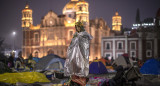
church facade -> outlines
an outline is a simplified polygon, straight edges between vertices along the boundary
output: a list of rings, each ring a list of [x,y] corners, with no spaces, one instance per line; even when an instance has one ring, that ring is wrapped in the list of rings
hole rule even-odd
[[[41,57],[46,56],[48,51],[52,51],[55,53],[54,54],[58,55],[63,58],[66,58],[67,50],[68,46],[69,46],[74,33],[76,32],[74,25],[76,21],[83,21],[85,28],[86,31],[93,36],[93,39],[91,40],[90,49],[90,60],[92,60],[96,58],[96,57],[101,58],[101,38],[105,36],[105,37],[110,35],[110,29],[107,25],[105,21],[101,18],[97,18],[92,20],[89,20],[89,3],[83,0],[72,0],[66,4],[62,11],[63,15],[57,15],[55,12],[51,11],[50,11],[42,18],[41,23],[36,26],[33,25],[32,10],[33,9],[30,9],[28,3],[22,11],[22,18],[23,38],[23,45],[22,49],[23,53],[23,56],[25,59],[29,57],[30,54],[34,55],[32,56],[39,55],[37,56],[41,58]]]

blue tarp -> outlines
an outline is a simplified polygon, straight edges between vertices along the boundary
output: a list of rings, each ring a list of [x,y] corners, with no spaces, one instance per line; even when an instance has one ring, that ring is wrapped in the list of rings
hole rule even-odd
[[[92,62],[89,67],[89,73],[92,74],[103,74],[107,73],[107,70],[103,63],[99,61],[100,62]]]
[[[37,57],[33,57],[32,60],[34,60],[36,63],[41,59]]]
[[[142,74],[148,74],[159,75],[160,73],[160,62],[155,59],[150,59],[146,61],[141,68],[140,71]]]

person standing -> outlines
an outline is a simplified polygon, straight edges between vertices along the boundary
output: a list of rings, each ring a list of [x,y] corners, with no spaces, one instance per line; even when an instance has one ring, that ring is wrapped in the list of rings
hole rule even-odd
[[[13,68],[14,66],[15,53],[13,51],[12,53],[11,51],[10,56],[8,59],[8,66],[9,68]]]

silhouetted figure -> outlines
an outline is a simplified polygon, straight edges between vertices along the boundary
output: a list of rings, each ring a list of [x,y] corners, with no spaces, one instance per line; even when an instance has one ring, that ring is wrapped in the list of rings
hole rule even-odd
[[[10,56],[8,60],[8,66],[9,68],[13,68],[14,66],[15,53],[13,51],[12,53],[11,51]]]
[[[124,81],[123,77],[124,73],[124,70],[122,66],[118,66],[116,69],[117,73],[116,74],[114,78],[113,76],[113,78],[109,80],[109,86],[123,86]]]
[[[35,52],[35,57],[32,58],[32,60],[33,60],[37,63],[38,62],[40,58],[38,58],[38,52]]]
[[[18,54],[18,58],[16,60],[15,64],[15,68],[17,68],[18,69],[23,67],[24,69],[24,60],[22,56],[22,52],[20,51]]]

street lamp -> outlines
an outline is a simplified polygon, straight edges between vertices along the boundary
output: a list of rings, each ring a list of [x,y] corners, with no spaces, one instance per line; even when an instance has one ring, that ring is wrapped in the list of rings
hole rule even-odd
[[[15,30],[12,34],[13,34],[14,37],[16,34]]]
[[[16,31],[12,32],[13,38],[13,42],[14,40],[13,45],[13,50],[15,50],[15,38],[16,32],[14,32]]]

